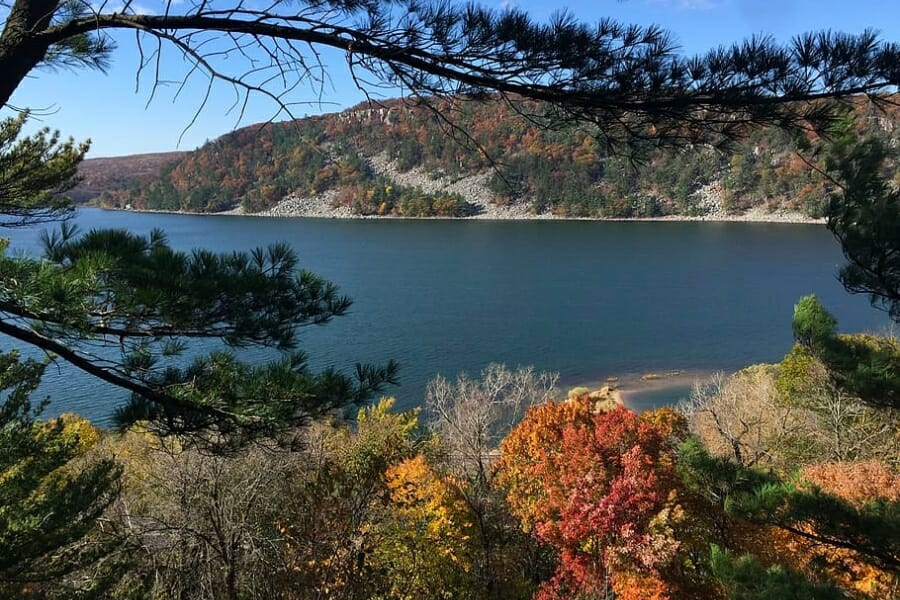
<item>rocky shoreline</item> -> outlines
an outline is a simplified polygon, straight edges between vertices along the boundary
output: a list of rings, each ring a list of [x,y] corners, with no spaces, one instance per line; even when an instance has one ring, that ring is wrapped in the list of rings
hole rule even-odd
[[[696,383],[709,379],[717,371],[696,369],[635,373],[623,373],[597,380],[582,381],[574,385],[570,383],[564,387],[569,387],[569,395],[594,394],[594,398],[600,400],[609,400],[633,410],[641,410],[639,400],[636,404],[634,400],[645,393],[666,390],[684,390],[692,388]]]
[[[369,219],[485,220],[527,220],[684,222],[688,221],[823,224],[826,220],[811,218],[799,212],[781,210],[768,211],[761,207],[755,207],[740,214],[729,214],[724,208],[721,191],[717,185],[704,186],[695,192],[699,205],[706,213],[700,216],[673,215],[658,217],[617,218],[611,217],[575,217],[561,216],[551,213],[532,213],[527,201],[502,207],[487,200],[491,195],[487,188],[490,172],[455,178],[444,176],[434,177],[420,169],[401,171],[384,154],[369,158],[369,164],[374,172],[399,185],[416,188],[426,193],[456,193],[472,206],[474,215],[464,217],[406,217],[391,215],[355,215],[349,207],[335,205],[337,190],[332,190],[313,196],[287,196],[272,208],[256,213],[245,213],[240,207],[227,211],[212,213],[195,213],[183,211],[162,211],[152,210],[140,211],[182,214],[206,214],[286,218]]]
[[[536,214],[521,206],[507,207],[495,207],[492,211],[465,217],[414,217],[366,215],[353,214],[348,207],[333,207],[329,198],[334,192],[328,192],[316,197],[289,197],[270,209],[257,213],[245,213],[239,208],[217,213],[144,209],[125,209],[109,208],[105,210],[126,210],[130,212],[138,212],[203,216],[238,216],[268,218],[305,218],[379,220],[469,220],[528,221],[600,221],[623,222],[738,222],[804,224],[824,224],[826,219],[814,219],[799,213],[784,211],[769,212],[762,209],[752,209],[741,214],[712,214],[699,216],[673,215],[658,217],[637,217],[629,218],[607,217],[575,217],[561,216],[549,213]]]
[[[671,389],[680,389],[691,387],[711,376],[711,372],[692,370],[693,371],[674,370],[659,373],[627,374],[620,376],[611,376],[599,381],[588,382],[578,386],[570,388],[567,394],[569,400],[586,397],[592,401],[597,409],[608,409],[618,405],[634,410],[640,410],[629,401],[631,396],[643,393]]]
[[[448,193],[459,195],[472,207],[474,214],[466,217],[404,217],[393,215],[357,215],[347,206],[336,206],[337,190],[331,190],[312,196],[288,195],[272,208],[256,213],[245,213],[240,207],[217,213],[196,213],[184,211],[147,210],[142,212],[155,212],[181,214],[207,214],[258,217],[297,217],[321,219],[399,219],[523,221],[685,221],[822,224],[826,219],[814,219],[798,212],[782,210],[769,211],[761,207],[755,207],[740,214],[730,214],[725,210],[720,187],[716,184],[705,186],[694,192],[698,205],[705,213],[699,216],[673,215],[662,217],[574,217],[560,216],[549,212],[533,214],[527,201],[501,207],[487,200],[491,196],[487,186],[491,173],[483,173],[454,178],[443,176],[434,177],[419,168],[401,172],[384,154],[368,159],[373,172],[399,185],[416,188],[427,194]]]

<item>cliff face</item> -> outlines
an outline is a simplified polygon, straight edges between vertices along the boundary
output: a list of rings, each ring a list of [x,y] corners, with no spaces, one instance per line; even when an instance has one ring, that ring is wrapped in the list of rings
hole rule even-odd
[[[591,131],[572,127],[562,130],[547,130],[513,113],[507,106],[494,102],[459,102],[442,108],[452,119],[452,127],[435,112],[394,101],[378,107],[361,107],[340,113],[240,129],[172,160],[160,161],[156,177],[120,178],[106,188],[100,200],[106,205],[153,209],[216,212],[240,208],[246,213],[303,214],[303,207],[315,206],[315,212],[378,216],[467,216],[662,217],[676,215],[700,218],[726,218],[751,211],[799,214],[814,218],[821,216],[831,187],[810,165],[792,138],[777,130],[751,130],[744,139],[721,149],[718,139],[706,145],[677,149],[638,148],[639,161],[608,153]],[[898,144],[897,115],[857,109],[860,133],[877,133]],[[820,141],[811,135],[804,143],[815,145]]]

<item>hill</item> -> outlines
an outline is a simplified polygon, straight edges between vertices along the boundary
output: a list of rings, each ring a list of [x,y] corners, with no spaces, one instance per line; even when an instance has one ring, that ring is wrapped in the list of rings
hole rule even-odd
[[[797,141],[782,131],[771,129],[751,130],[742,141],[723,146],[721,139],[681,149],[639,148],[637,157],[613,155],[598,142],[594,131],[574,127],[554,131],[517,116],[509,106],[496,102],[447,102],[439,112],[393,101],[377,106],[363,105],[343,112],[280,123],[251,126],[237,130],[164,164],[156,178],[129,181],[101,195],[103,205],[146,209],[211,212],[241,209],[245,213],[398,216],[446,216],[547,214],[565,217],[633,218],[676,215],[721,217],[751,211],[788,212],[814,218],[822,216],[831,186],[797,153]],[[873,111],[866,105],[857,108],[860,132],[875,131],[898,142],[897,115]],[[802,143],[815,144],[819,140],[812,134]]]
[[[79,175],[83,180],[68,194],[77,203],[84,203],[96,199],[105,192],[121,190],[125,185],[148,181],[157,177],[164,166],[177,160],[185,154],[184,152],[164,152],[115,157],[92,158],[84,160],[79,166]]]

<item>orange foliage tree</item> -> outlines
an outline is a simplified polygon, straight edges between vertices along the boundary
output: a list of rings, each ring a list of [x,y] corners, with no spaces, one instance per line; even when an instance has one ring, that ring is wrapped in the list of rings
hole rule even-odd
[[[830,579],[842,587],[852,598],[882,600],[893,600],[900,592],[900,579],[896,573],[874,565],[858,553],[848,549],[828,547],[821,544],[815,544],[798,536],[793,536],[782,549],[786,561],[798,570]],[[886,467],[880,460],[867,460],[817,464],[805,468],[802,473],[806,481],[824,491],[859,507],[875,502],[897,504],[900,500],[900,476]]]
[[[554,577],[542,586],[537,598],[546,599],[597,596],[612,591],[620,599],[659,599],[684,597],[698,575],[687,555],[696,548],[686,534],[682,487],[676,471],[676,448],[687,433],[684,418],[667,408],[638,415],[620,406],[606,412],[595,412],[589,397],[578,397],[565,402],[550,402],[530,410],[523,421],[503,440],[498,480],[507,488],[509,504],[526,529],[557,550],[560,560]]]

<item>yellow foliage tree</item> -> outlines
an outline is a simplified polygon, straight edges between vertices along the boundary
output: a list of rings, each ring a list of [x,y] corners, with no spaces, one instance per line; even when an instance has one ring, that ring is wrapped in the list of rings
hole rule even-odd
[[[384,597],[402,600],[455,598],[472,585],[469,576],[472,566],[472,516],[457,486],[459,482],[439,474],[430,466],[423,453],[387,468],[385,479],[390,495],[388,514],[380,529],[381,542],[375,550],[373,567],[386,573],[391,588],[384,590]]]

